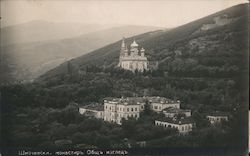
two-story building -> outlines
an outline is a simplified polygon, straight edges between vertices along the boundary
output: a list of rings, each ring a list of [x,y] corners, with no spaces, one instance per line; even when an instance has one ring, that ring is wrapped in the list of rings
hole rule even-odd
[[[122,119],[124,119],[126,120],[131,117],[131,118],[135,118],[138,119],[140,115],[141,107],[142,105],[143,107],[143,103],[135,99],[123,98],[105,98],[104,103],[104,121],[113,122],[118,124],[122,124]]]

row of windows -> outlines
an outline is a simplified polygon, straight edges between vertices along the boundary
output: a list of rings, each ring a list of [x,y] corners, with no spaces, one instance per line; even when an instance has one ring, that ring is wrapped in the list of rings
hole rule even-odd
[[[128,113],[130,110],[131,112],[136,111],[138,111],[138,109],[136,106],[135,108],[131,107],[133,108],[128,108],[126,109]],[[118,107],[118,110],[121,111],[125,112],[125,108]],[[114,106],[110,106],[109,109],[110,110],[114,111],[112,110],[114,110]],[[108,107],[108,106],[105,107],[107,111]]]
[[[162,123],[156,123],[156,125],[167,127],[172,128],[177,128],[178,130],[178,126],[170,125]],[[193,128],[189,125],[184,125],[186,126],[181,126],[181,131],[191,130],[189,129]]]
[[[227,120],[226,118],[209,118],[209,121],[214,121]]]
[[[132,117],[139,117],[139,115],[135,114],[119,114],[118,112],[117,116],[121,118],[122,118],[125,117],[123,118]],[[109,116],[113,118],[114,118],[115,114],[109,113]]]
[[[136,114],[118,114],[118,117],[123,118],[131,117],[135,117],[136,118],[140,116]]]

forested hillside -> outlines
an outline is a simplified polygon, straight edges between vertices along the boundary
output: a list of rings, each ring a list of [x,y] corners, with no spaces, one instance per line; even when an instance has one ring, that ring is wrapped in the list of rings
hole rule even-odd
[[[174,74],[186,76],[203,77],[219,77],[217,76],[227,77],[231,74],[238,71],[240,67],[245,63],[244,60],[239,61],[237,58],[244,58],[247,54],[247,35],[246,35],[248,28],[247,17],[247,5],[242,4],[222,11],[198,20],[176,28],[166,32],[160,31],[152,32],[126,39],[131,43],[134,38],[147,50],[146,53],[150,60],[157,60],[160,64],[160,69]],[[96,65],[100,67],[107,66],[115,66],[118,62],[119,53],[121,41],[117,42],[72,60],[69,62],[83,70],[84,70],[87,65]],[[214,18],[226,16],[228,22],[224,25],[220,25],[211,29],[206,30],[202,30],[203,26],[208,24],[215,23]],[[48,77],[67,72],[67,62],[57,68],[56,68],[41,77]]]

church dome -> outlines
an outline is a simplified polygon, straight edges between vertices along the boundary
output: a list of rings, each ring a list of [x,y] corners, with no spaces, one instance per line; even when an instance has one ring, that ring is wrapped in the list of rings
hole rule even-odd
[[[135,39],[131,45],[131,47],[138,47],[138,45],[135,41]]]

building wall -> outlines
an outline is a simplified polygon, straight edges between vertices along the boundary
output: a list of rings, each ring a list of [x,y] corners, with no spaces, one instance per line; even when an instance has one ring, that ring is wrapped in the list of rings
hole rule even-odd
[[[114,122],[118,124],[122,124],[121,123],[123,117],[126,121],[129,117],[132,117],[138,119],[139,117],[140,107],[141,106],[137,104],[133,105],[126,105],[117,103],[113,103],[105,102],[104,105],[104,120],[110,122]]]
[[[228,121],[228,117],[226,116],[207,116],[207,118],[211,124],[220,123],[222,121]]]
[[[172,128],[175,128],[179,131],[177,132],[183,133],[187,133],[192,131],[193,125],[192,123],[182,124],[178,124],[170,123],[162,121],[159,121],[155,120],[155,125],[160,126]]]
[[[137,70],[142,72],[144,70],[148,70],[147,61],[148,60],[144,60],[142,57],[142,60],[133,60],[133,58],[129,59],[130,57],[127,58],[127,60],[125,56],[125,58],[126,60],[125,60],[121,59],[120,61],[122,62],[120,63],[122,68],[128,70],[134,71]]]
[[[151,105],[152,110],[157,112],[161,112],[163,109],[171,107],[178,108],[180,108],[180,103],[152,103],[154,102],[150,103]]]
[[[163,114],[167,117],[173,118],[175,115],[179,114],[179,113],[175,113],[164,111],[163,110]],[[184,113],[186,117],[190,117],[191,115],[191,109],[190,111],[181,112],[183,115]]]
[[[84,108],[79,108],[79,112],[80,114],[84,114],[86,111],[86,109]]]
[[[80,108],[79,109],[79,113],[83,115],[87,112],[92,112],[94,115],[94,117],[102,119],[104,118],[104,111],[99,111],[90,109]]]

